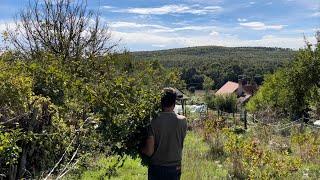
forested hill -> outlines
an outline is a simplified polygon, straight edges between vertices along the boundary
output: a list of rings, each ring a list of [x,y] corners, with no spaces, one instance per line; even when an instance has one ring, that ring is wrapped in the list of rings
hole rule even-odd
[[[199,47],[193,47],[173,49],[153,51],[148,51],[132,52],[136,60],[157,60],[166,67],[176,67],[181,69],[182,73],[182,79],[184,79],[187,84],[188,88],[193,86],[197,89],[202,89],[202,84],[205,76],[212,78],[215,82],[215,88],[220,88],[227,80],[236,81],[239,79],[239,75],[245,75],[248,80],[255,80],[259,85],[262,81],[263,75],[271,72],[287,63],[289,61],[293,59],[295,53],[296,52],[290,49],[263,47],[232,47],[210,46],[203,46]]]

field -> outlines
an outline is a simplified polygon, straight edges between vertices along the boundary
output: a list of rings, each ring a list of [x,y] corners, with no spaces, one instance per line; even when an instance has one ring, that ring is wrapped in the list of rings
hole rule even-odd
[[[222,117],[219,121],[216,116],[210,113],[208,119],[196,124],[187,134],[183,151],[182,174],[182,179],[193,180],[202,179],[290,179],[299,177],[299,179],[316,179],[320,177],[319,166],[320,159],[319,144],[318,138],[320,134],[320,129],[305,127],[301,132],[301,127],[299,123],[291,123],[290,126],[286,125],[278,132],[279,127],[283,127],[284,124],[280,124],[276,127],[270,128],[270,126],[257,123],[256,124],[250,123],[249,129],[245,132],[233,129],[233,127],[227,128],[223,123]],[[80,173],[76,170],[64,179],[95,179],[147,179],[147,168],[141,165],[141,159],[133,159],[127,156],[122,167],[117,167],[110,171],[110,167],[114,165],[116,157],[110,157],[106,158],[101,156],[92,160],[88,168],[84,171]],[[73,174],[75,172],[79,173],[77,175]]]
[[[275,123],[262,123],[263,119],[257,119],[249,115],[248,120],[248,129],[244,130],[243,123],[239,118],[239,115],[234,116],[231,114],[225,113],[219,116],[215,110],[209,110],[208,116],[204,118],[200,118],[198,113],[187,112],[190,129],[187,134],[183,151],[182,172],[182,179],[190,180],[207,179],[311,179],[318,179],[320,176],[320,155],[319,146],[320,128],[303,123],[302,120],[292,121],[284,119]],[[89,160],[89,165],[84,171],[74,170],[64,179],[127,179],[147,179],[147,167],[141,164],[141,158],[132,158],[126,155],[123,166],[114,166],[116,161],[116,157],[111,157],[99,156]],[[190,93],[188,95],[193,102],[203,102],[204,98],[204,93],[198,92],[194,94]]]
[[[210,146],[205,142],[201,136],[195,132],[189,131],[186,137],[183,156],[182,173],[182,179],[206,179],[221,178],[226,177],[228,172],[223,166],[220,161],[213,161],[209,158]],[[128,156],[124,163],[123,167],[117,169],[117,170],[111,177],[111,179],[119,180],[122,179],[129,179],[142,180],[147,179],[147,167],[141,165],[141,159],[133,159]],[[108,176],[105,175],[108,171],[109,166],[112,166],[115,162],[115,157],[106,158],[104,157],[99,157],[96,159],[92,159],[92,163],[89,169],[85,171],[80,175],[81,179],[99,179],[101,178],[108,179]],[[65,179],[78,179],[78,176],[74,176],[70,175],[65,177]]]

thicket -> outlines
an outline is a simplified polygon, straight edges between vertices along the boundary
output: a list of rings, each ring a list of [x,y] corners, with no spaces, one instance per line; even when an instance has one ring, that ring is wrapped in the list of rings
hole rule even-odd
[[[269,109],[283,116],[289,116],[294,119],[305,117],[307,118],[312,116],[319,117],[320,87],[320,33],[317,33],[317,44],[313,45],[308,41],[305,48],[299,50],[291,63],[284,67],[279,69],[273,74],[266,76],[264,84],[259,89],[256,95],[251,99],[247,105],[247,109],[252,112],[259,112]]]
[[[235,94],[219,95],[206,94],[204,97],[204,100],[210,109],[214,109],[221,112],[234,113],[237,111],[237,97]]]
[[[249,124],[248,131],[239,131],[235,128],[231,128],[228,124],[228,118],[210,117],[204,123],[203,133],[206,141],[209,142],[211,149],[208,155],[214,159],[223,159],[225,165],[228,169],[229,177],[240,179],[300,179],[305,178],[316,179],[320,177],[319,170],[320,151],[319,136],[319,129],[316,127],[309,127],[302,121],[298,121],[287,124],[283,124],[283,120],[297,120],[302,117],[307,121],[313,118],[318,119],[319,115],[320,61],[320,32],[317,37],[318,42],[314,46],[308,43],[305,48],[299,50],[293,61],[273,74],[266,77],[265,81],[259,90],[249,102],[246,106],[259,122]],[[219,101],[223,102],[223,98]]]
[[[318,140],[319,138],[319,130],[306,127],[302,132],[300,125],[296,125],[279,130],[277,127],[259,123],[244,133],[238,133],[235,129],[227,127],[227,123],[221,118],[210,116],[204,123],[202,132],[207,143],[209,143],[210,149],[207,155],[213,161],[222,161],[223,167],[227,169],[229,178],[242,179],[300,179],[305,178],[316,179],[320,177],[319,170],[320,153],[319,152],[320,145]]]
[[[107,156],[116,154],[121,156],[125,154],[137,156],[139,146],[145,134],[144,128],[159,109],[159,101],[162,88],[168,86],[181,87],[179,71],[164,69],[158,62],[137,62],[126,52],[117,52],[111,42],[107,29],[99,24],[99,16],[95,16],[87,9],[85,1],[57,0],[53,1],[43,0],[30,3],[30,7],[20,12],[21,26],[16,26],[16,29],[9,29],[3,33],[4,38],[9,45],[5,53],[0,56],[0,179],[43,178],[53,175],[60,178],[75,167],[82,164],[85,169],[85,157],[103,153]]]
[[[0,118],[1,122],[0,131],[1,136],[0,151],[0,172],[8,177],[20,177],[29,173],[32,177],[39,176],[41,171],[47,173],[59,160],[66,150],[66,154],[56,170],[61,172],[62,165],[69,161],[75,162],[85,154],[92,155],[96,152],[102,152],[106,154],[128,154],[137,155],[143,128],[158,109],[160,91],[163,87],[176,85],[179,80],[179,74],[173,70],[169,72],[156,64],[137,63],[133,65],[130,58],[125,55],[111,55],[106,57],[93,59],[84,59],[80,61],[72,61],[64,64],[59,58],[46,55],[40,59],[33,59],[28,61],[12,59],[10,55],[6,54],[1,57],[0,64],[1,71],[0,76]],[[74,152],[76,157],[71,159]],[[73,63],[78,63],[74,67]]]

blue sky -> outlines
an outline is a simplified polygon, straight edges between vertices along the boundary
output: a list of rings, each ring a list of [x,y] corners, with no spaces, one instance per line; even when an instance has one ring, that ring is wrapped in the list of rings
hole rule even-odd
[[[310,41],[314,41],[313,36],[316,30],[320,30],[320,0],[214,0],[125,0],[88,0],[89,8],[100,12],[104,22],[108,23],[115,41],[120,39],[120,46],[132,51],[143,50],[150,50],[209,45],[230,46],[256,46],[283,47],[297,49],[304,46],[303,35],[305,35]],[[0,9],[0,31],[4,29],[6,24],[12,23],[14,15],[22,8],[27,5],[28,0],[1,0]]]

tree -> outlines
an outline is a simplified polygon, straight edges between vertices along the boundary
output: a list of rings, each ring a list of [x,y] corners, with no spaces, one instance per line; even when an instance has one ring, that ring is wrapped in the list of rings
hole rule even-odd
[[[289,49],[260,47],[261,48],[253,47],[224,47],[209,46],[205,47],[194,47],[168,50],[145,52],[136,52],[132,53],[135,57],[136,60],[141,60],[148,61],[152,60],[159,61],[164,67],[169,68],[176,67],[182,71],[181,79],[185,80],[187,87],[194,86],[198,89],[202,89],[204,75],[207,76],[215,80],[214,84],[214,88],[219,88],[224,85],[228,81],[238,81],[240,75],[244,75],[249,78],[253,78],[258,85],[262,85],[262,77],[266,74],[272,73],[277,69],[283,66],[293,59],[295,51]]]
[[[280,69],[273,74],[266,77],[265,82],[261,87],[256,95],[251,99],[247,105],[247,108],[251,111],[255,112],[270,108],[282,114],[288,115],[295,119],[302,117],[307,115],[311,104],[317,105],[318,104],[313,102],[318,98],[318,90],[320,86],[320,43],[317,43],[314,48],[310,42],[306,42],[306,47],[299,50],[294,59],[290,64],[285,67]],[[319,32],[315,38],[319,39]]]
[[[40,0],[35,0],[33,1],[29,1],[29,6],[18,14],[18,18],[15,22],[15,27],[13,30],[7,29],[7,39],[13,46],[17,52],[25,58],[35,58],[44,52],[52,54],[60,57],[64,60],[71,58],[90,57],[104,55],[114,48],[116,44],[111,42],[111,36],[108,28],[106,24],[103,24],[98,13],[88,10],[86,0]]]
[[[159,64],[152,62],[142,62],[132,61],[132,56],[125,52],[121,53],[109,52],[114,47],[107,44],[111,38],[105,28],[100,29],[99,16],[92,20],[94,14],[86,9],[85,1],[59,0],[44,0],[43,2],[37,1],[30,3],[29,8],[20,13],[21,23],[17,23],[17,33],[10,31],[8,38],[15,50],[17,56],[13,56],[11,52],[6,53],[0,57],[0,168],[1,176],[10,179],[18,179],[25,178],[26,173],[32,179],[37,179],[46,172],[50,172],[47,177],[54,174],[59,178],[80,163],[86,157],[99,153],[137,156],[139,151],[138,146],[143,138],[143,130],[159,109],[161,94],[160,89],[166,86],[174,86],[181,85],[178,71],[172,71],[165,69]],[[20,52],[27,60],[19,58]]]
[[[204,78],[203,86],[206,91],[207,94],[209,91],[210,90],[213,88],[214,84],[213,78],[212,80],[210,77],[206,76]]]

